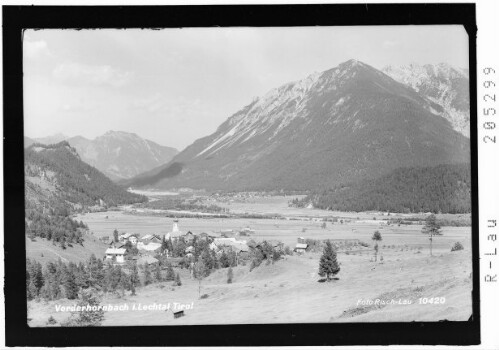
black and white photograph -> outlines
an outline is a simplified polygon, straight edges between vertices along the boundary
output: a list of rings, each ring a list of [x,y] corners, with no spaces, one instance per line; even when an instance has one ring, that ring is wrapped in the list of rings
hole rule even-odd
[[[23,87],[27,322],[30,327],[86,327],[127,326],[468,321],[472,315],[472,254],[469,37],[462,25],[379,26],[249,27],[66,30],[61,28],[23,31]]]

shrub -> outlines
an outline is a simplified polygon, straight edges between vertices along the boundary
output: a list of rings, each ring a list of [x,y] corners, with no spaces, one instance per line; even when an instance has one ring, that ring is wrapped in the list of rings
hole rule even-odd
[[[233,272],[232,267],[229,267],[227,274],[227,282],[228,284],[232,283],[233,277]]]
[[[47,325],[54,325],[58,322],[52,317],[54,316],[50,316],[47,321]]]
[[[206,299],[210,296],[208,294],[205,294],[201,295],[200,299]]]
[[[462,250],[464,249],[463,245],[459,242],[456,242],[452,248],[451,247],[451,251],[455,251]]]
[[[176,276],[172,266],[171,263],[168,263],[166,271],[166,281],[174,281]]]

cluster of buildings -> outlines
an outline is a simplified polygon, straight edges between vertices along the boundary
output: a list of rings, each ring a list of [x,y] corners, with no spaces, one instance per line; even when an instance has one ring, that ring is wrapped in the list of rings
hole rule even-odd
[[[139,264],[143,260],[149,264],[158,261],[153,257],[161,252],[162,240],[161,236],[154,234],[149,234],[142,236],[138,234],[128,233],[124,233],[119,236],[119,242],[109,242],[109,237],[104,237],[100,239],[110,245],[106,252],[106,260],[111,260],[117,264],[121,264],[125,262],[126,246],[130,244],[137,249],[139,253],[137,259]],[[217,232],[195,234],[190,231],[186,232],[180,230],[177,219],[174,219],[172,230],[164,235],[165,240],[170,240],[174,243],[181,239],[188,245],[184,252],[187,257],[193,256],[194,250],[193,243],[195,236],[198,239],[204,239],[210,241],[209,247],[216,252],[222,251],[229,248],[238,254],[248,252],[249,248],[246,240],[238,240],[234,237],[225,237],[230,232],[215,233]],[[246,227],[243,231],[249,234],[255,232]],[[169,252],[165,252],[167,256]]]

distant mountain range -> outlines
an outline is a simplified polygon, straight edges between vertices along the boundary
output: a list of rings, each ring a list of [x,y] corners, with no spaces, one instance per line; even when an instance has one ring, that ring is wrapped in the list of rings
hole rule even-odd
[[[432,68],[424,66],[425,75],[419,80],[409,78],[418,75],[419,68],[384,68],[385,73],[357,60],[349,60],[332,69],[311,75],[300,81],[289,83],[274,89],[244,107],[219,126],[215,133],[197,140],[164,165],[124,182],[126,186],[166,189],[185,187],[213,190],[308,190],[331,187],[348,182],[377,178],[402,167],[420,167],[470,162],[470,146],[466,131],[469,126],[469,101],[465,72],[447,68],[443,65]]]
[[[27,147],[35,142],[46,144],[53,144],[65,140],[76,149],[82,160],[100,170],[107,176],[113,180],[117,180],[130,178],[166,163],[170,161],[178,152],[175,148],[163,146],[149,140],[143,139],[134,133],[130,133],[119,131],[108,131],[103,135],[91,140],[81,136],[69,137],[62,134],[58,134],[44,138],[32,139],[25,137],[25,147]]]

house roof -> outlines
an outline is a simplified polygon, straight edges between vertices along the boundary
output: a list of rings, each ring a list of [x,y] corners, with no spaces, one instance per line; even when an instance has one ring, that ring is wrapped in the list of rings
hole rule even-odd
[[[234,242],[237,240],[233,237],[229,237],[231,238],[215,238],[213,242],[214,243],[217,245],[227,245],[231,243],[229,242]]]
[[[240,242],[235,242],[230,244],[232,247],[239,251],[247,252],[249,249],[248,245],[246,243]]]
[[[162,246],[160,245],[162,244],[158,243],[151,242],[147,244],[142,244],[138,245],[137,249],[142,250],[153,251],[158,249]]]
[[[177,238],[182,237],[186,234],[182,231],[172,231],[168,233],[167,237],[173,238]]]
[[[153,237],[153,235],[149,234],[147,234],[140,239],[145,240],[146,240],[154,238]]]
[[[158,262],[159,261],[155,258],[150,256],[143,256],[137,260],[137,264],[141,265],[142,264],[153,264]]]
[[[308,246],[308,244],[302,243],[297,243],[295,247],[297,249],[306,249]]]
[[[127,249],[121,248],[108,248],[105,253],[108,254],[117,255],[121,255],[125,254],[126,250]]]

